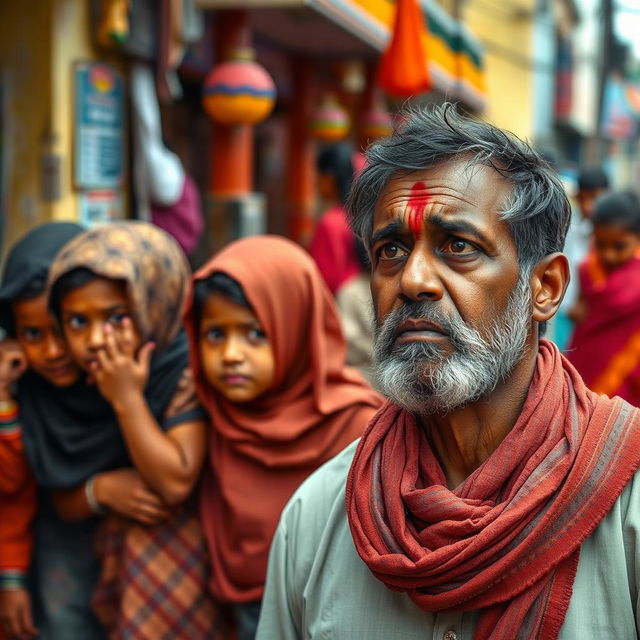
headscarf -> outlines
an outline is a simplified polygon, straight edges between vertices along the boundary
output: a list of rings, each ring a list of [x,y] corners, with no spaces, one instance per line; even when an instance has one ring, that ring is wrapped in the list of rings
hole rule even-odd
[[[41,280],[45,285],[52,261],[59,250],[68,242],[83,231],[82,227],[74,223],[62,222],[53,222],[40,225],[23,236],[12,248],[7,257],[0,287],[0,326],[9,334],[14,335],[14,324],[12,314],[11,304],[20,293],[34,280]]]
[[[432,612],[481,610],[473,640],[555,640],[560,632],[570,600],[582,542],[597,528],[640,466],[640,411],[618,398],[611,399],[593,394],[554,344],[544,340],[540,344],[535,375],[518,421],[493,454],[456,489],[448,489],[445,475],[424,430],[410,413],[388,402],[374,419],[360,441],[347,479],[346,508],[355,548],[374,576],[394,591],[404,592],[423,610]]]
[[[188,348],[185,334],[180,330],[181,314],[188,287],[189,271],[185,258],[176,243],[169,235],[148,223],[130,221],[110,224],[87,231],[73,239],[59,252],[50,269],[48,285],[53,286],[58,279],[75,268],[84,267],[102,277],[124,281],[134,318],[144,341],[154,340],[156,345],[144,396],[152,413],[162,428],[164,414],[175,392],[181,375],[188,364]],[[131,465],[120,427],[111,406],[101,395],[95,385],[88,384],[84,377],[72,386],[61,390],[29,371],[18,386],[25,449],[38,483],[47,488],[58,489],[76,486],[97,472]]]
[[[208,473],[203,488],[201,513],[212,556],[212,588],[215,596],[227,602],[247,602],[261,598],[265,580],[268,549],[282,509],[299,484],[315,469],[359,436],[381,403],[379,396],[371,390],[357,371],[345,366],[346,349],[333,299],[310,256],[291,241],[275,236],[258,236],[235,241],[215,257],[196,274],[195,281],[204,280],[216,272],[223,272],[240,283],[272,347],[275,360],[275,379],[270,389],[250,404],[237,404],[229,401],[211,387],[204,376],[199,354],[195,317],[192,308],[186,316],[186,327],[190,337],[191,360],[198,392],[212,419]]]

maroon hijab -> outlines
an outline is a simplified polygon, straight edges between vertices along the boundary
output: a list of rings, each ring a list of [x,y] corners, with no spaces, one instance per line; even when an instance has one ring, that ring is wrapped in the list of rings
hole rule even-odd
[[[214,595],[224,601],[242,602],[260,599],[263,591],[269,547],[282,509],[293,492],[312,471],[360,436],[380,405],[381,399],[367,384],[357,371],[345,365],[346,347],[333,299],[310,256],[293,242],[277,236],[258,236],[240,240],[228,246],[195,275],[195,281],[205,279],[215,272],[224,272],[240,284],[273,348],[276,366],[275,379],[270,390],[250,404],[236,404],[225,399],[210,386],[202,372],[192,309],[186,315],[186,326],[190,336],[192,364],[201,400],[210,413],[212,424],[208,467],[202,495],[202,516],[212,555]]]

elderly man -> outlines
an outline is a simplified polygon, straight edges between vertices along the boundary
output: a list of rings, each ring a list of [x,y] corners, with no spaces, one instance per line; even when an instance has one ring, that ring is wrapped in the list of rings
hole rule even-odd
[[[567,260],[561,252],[570,212],[561,184],[546,163],[525,144],[490,125],[461,118],[451,106],[411,114],[399,133],[369,150],[369,165],[355,184],[350,203],[351,225],[368,245],[372,263],[372,289],[376,323],[375,360],[380,387],[389,399],[360,439],[310,477],[286,506],[273,545],[258,638],[262,640],[329,639],[475,640],[636,638],[640,622],[638,587],[640,576],[640,490],[634,478],[640,462],[640,412],[623,401],[593,395],[552,343],[539,338],[539,327],[557,311],[568,281]]]

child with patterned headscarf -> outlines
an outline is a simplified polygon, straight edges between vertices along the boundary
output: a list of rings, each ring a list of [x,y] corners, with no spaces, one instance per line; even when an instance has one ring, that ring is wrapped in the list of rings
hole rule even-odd
[[[189,282],[189,271],[184,255],[171,237],[154,226],[143,222],[115,223],[87,231],[63,247],[50,270],[50,306],[58,320],[72,357],[85,374],[72,395],[55,398],[40,397],[24,439],[39,483],[54,491],[57,510],[65,519],[76,520],[105,515],[96,537],[102,571],[92,604],[109,637],[216,638],[217,616],[206,591],[207,565],[203,536],[189,498],[197,481],[204,456],[206,426],[195,393],[188,365],[186,336],[181,329],[181,315]]]

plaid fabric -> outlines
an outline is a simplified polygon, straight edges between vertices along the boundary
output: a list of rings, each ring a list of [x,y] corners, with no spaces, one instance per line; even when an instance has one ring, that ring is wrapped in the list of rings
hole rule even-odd
[[[145,527],[116,516],[107,517],[98,534],[98,553],[102,561],[102,573],[93,600],[94,611],[107,630],[109,640],[185,640],[223,640],[231,637],[222,616],[209,595],[207,587],[209,568],[205,544],[199,521],[191,510],[183,508],[164,524],[154,528]]]

